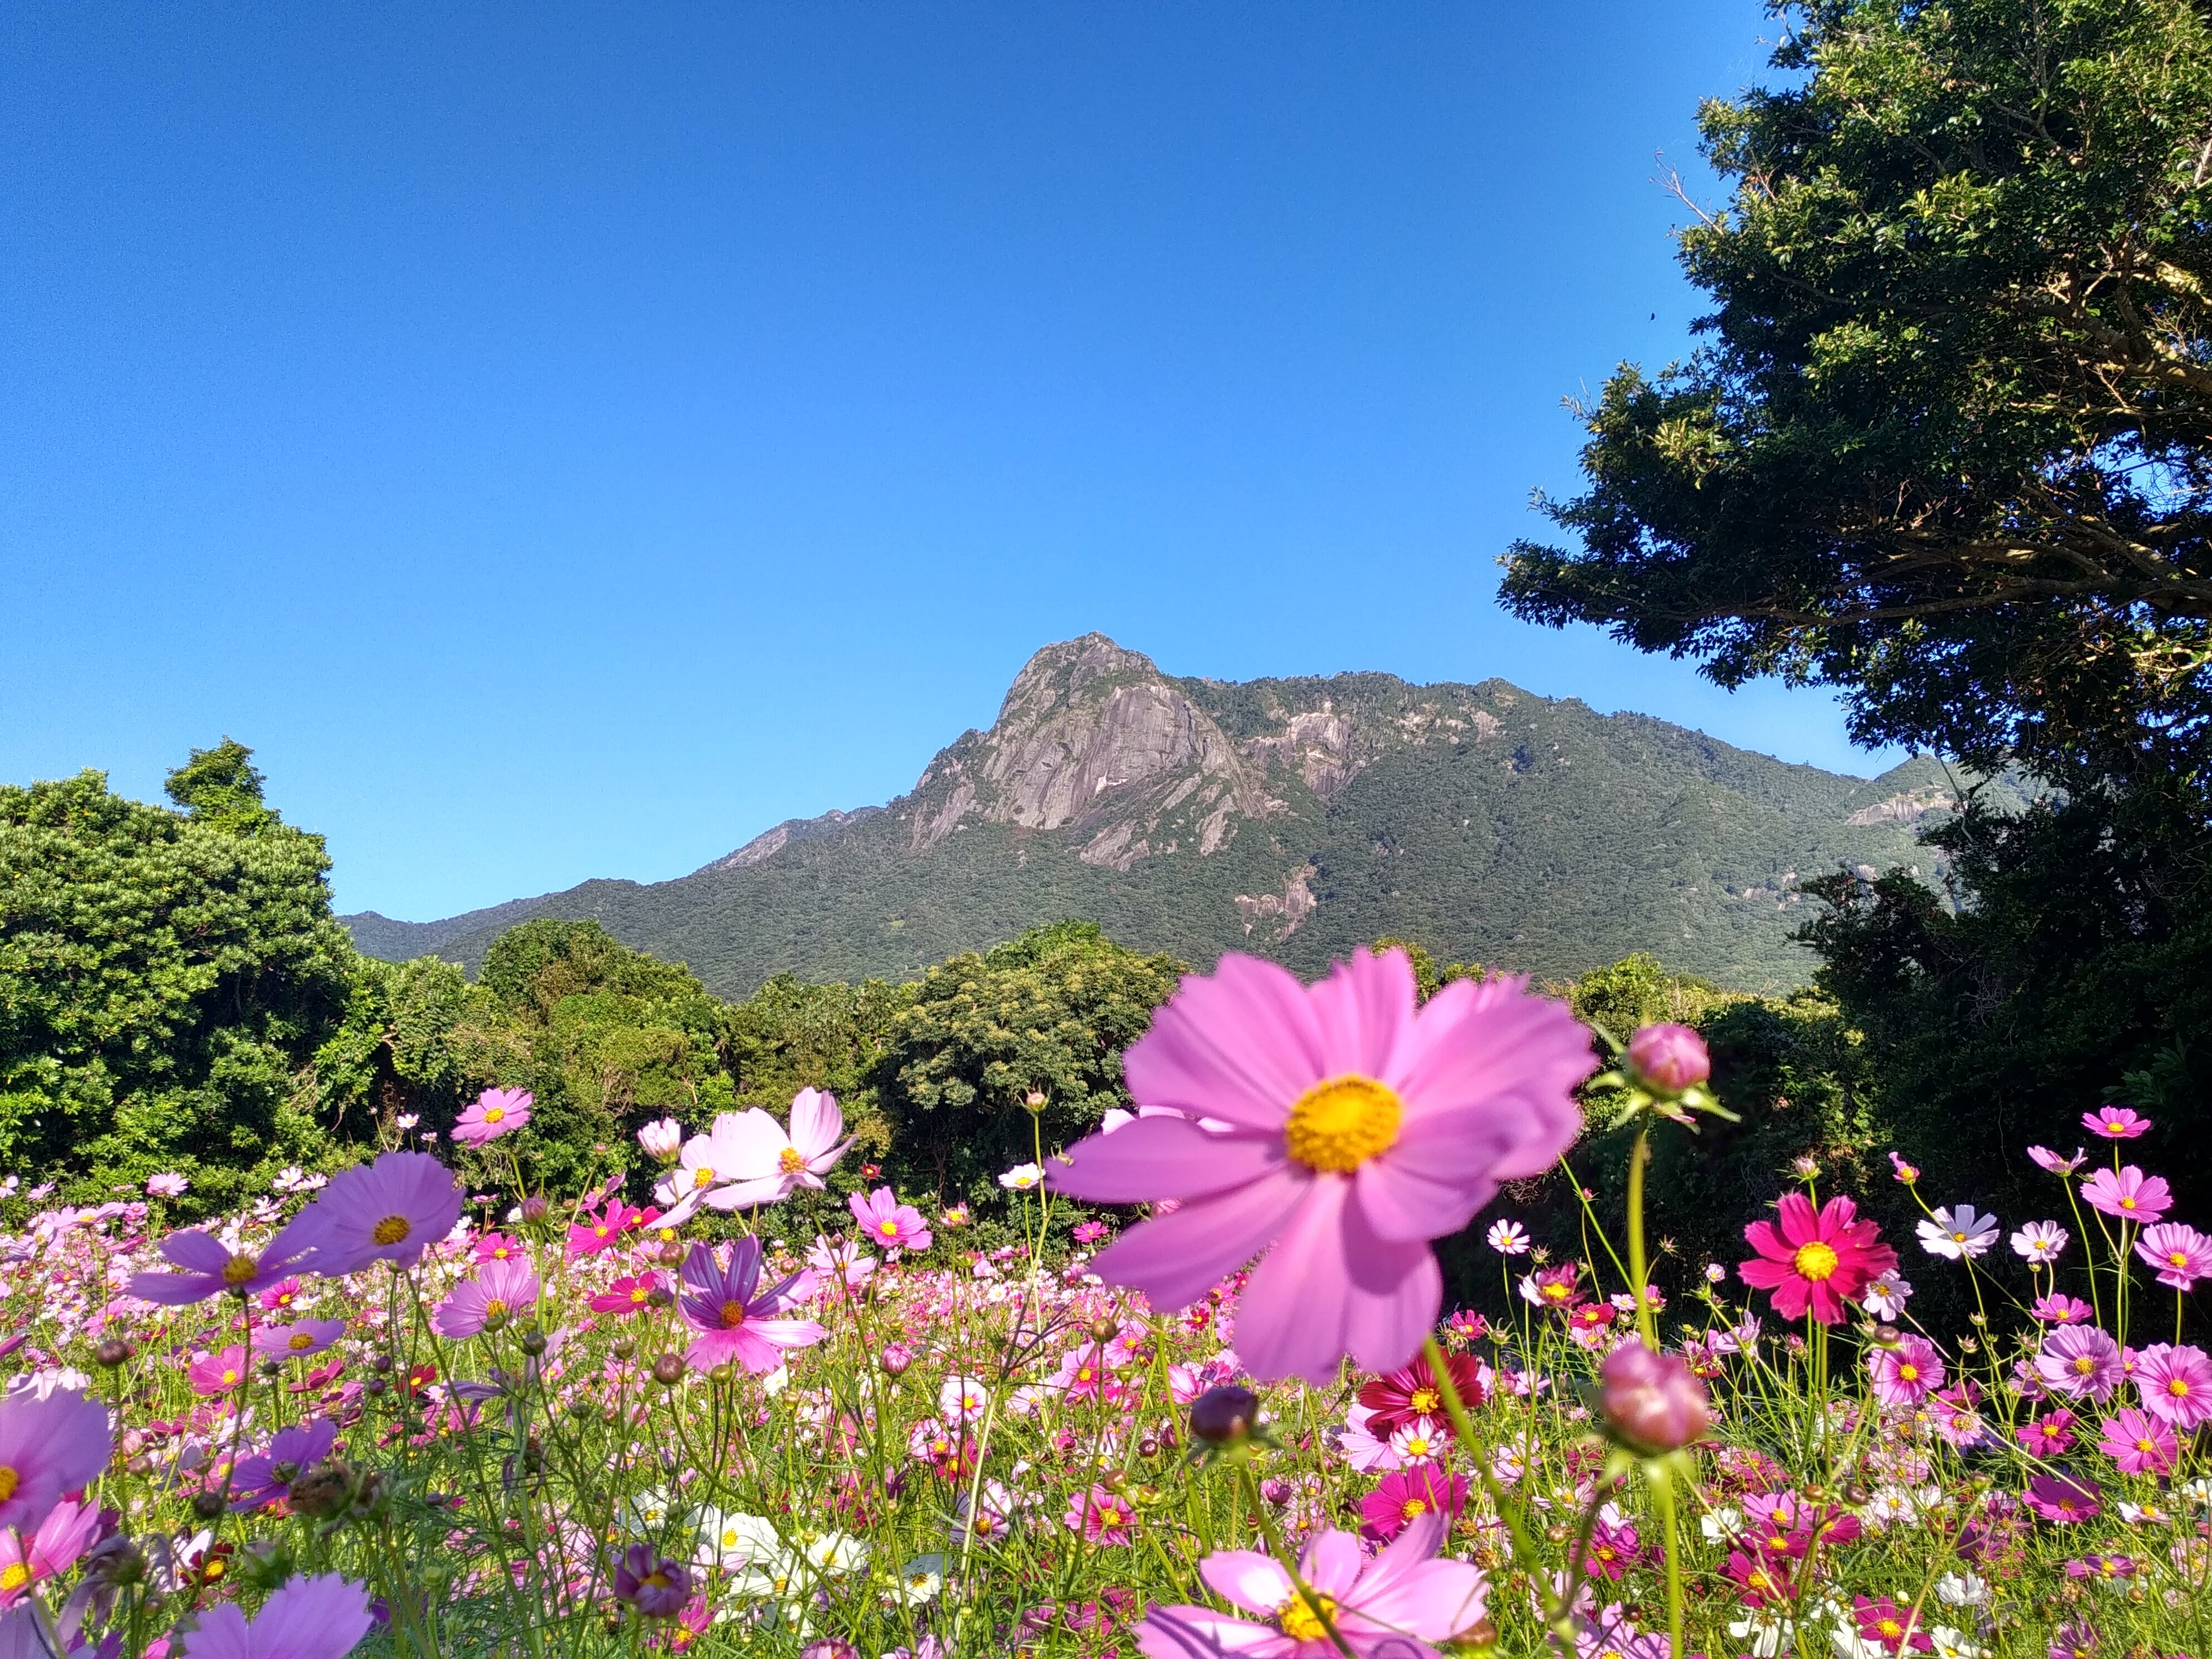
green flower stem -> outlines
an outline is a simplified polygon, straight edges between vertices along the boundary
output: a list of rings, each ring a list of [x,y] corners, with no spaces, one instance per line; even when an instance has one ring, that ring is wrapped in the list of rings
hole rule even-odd
[[[1648,1263],[1644,1240],[1644,1213],[1645,1170],[1650,1159],[1650,1132],[1648,1124],[1639,1131],[1629,1159],[1627,1193],[1627,1218],[1631,1286],[1635,1301],[1638,1328],[1647,1347],[1656,1352],[1660,1347],[1654,1314],[1648,1297]]]

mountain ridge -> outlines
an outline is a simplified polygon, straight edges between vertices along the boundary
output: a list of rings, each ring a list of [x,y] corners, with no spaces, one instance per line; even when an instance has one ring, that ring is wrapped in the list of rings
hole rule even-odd
[[[1416,936],[1446,955],[1561,975],[1643,948],[1721,981],[1765,990],[1802,981],[1811,962],[1790,942],[1803,878],[1836,867],[1925,861],[1913,831],[1953,801],[1956,786],[1936,761],[1917,757],[1869,781],[1782,762],[1644,714],[1600,715],[1577,699],[1542,699],[1501,680],[1418,685],[1376,672],[1232,682],[1176,677],[1097,633],[1040,649],[1015,678],[991,727],[965,732],[932,758],[912,789],[887,804],[787,820],[687,876],[653,884],[607,879],[422,924],[366,913],[342,918],[365,953],[393,958],[432,952],[475,965],[500,930],[535,915],[596,918],[626,942],[690,964],[715,990],[741,995],[778,970],[819,978],[908,975],[945,957],[1072,914],[1098,921],[1127,942],[1206,963],[1226,948],[1253,950],[1309,972],[1364,938]]]

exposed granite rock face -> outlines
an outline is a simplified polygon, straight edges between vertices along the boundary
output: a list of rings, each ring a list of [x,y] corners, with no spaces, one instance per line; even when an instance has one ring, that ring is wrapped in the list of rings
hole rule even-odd
[[[825,835],[884,811],[880,806],[865,806],[849,813],[836,809],[811,819],[788,819],[758,836],[731,853],[707,865],[696,873],[745,868],[762,862],[792,843]]]
[[[1188,848],[1207,855],[1228,842],[1239,819],[1258,818],[1279,807],[1266,793],[1264,771],[1241,753],[1212,719],[1146,658],[1096,634],[1040,651],[1017,678],[990,732],[968,734],[934,760],[915,789],[909,846],[926,851],[975,819],[1038,832],[1071,830],[1084,839],[1083,861],[1125,871],[1143,857]]]
[[[1844,822],[1855,827],[1867,827],[1888,823],[1913,824],[1930,814],[1945,812],[1955,809],[1956,797],[1953,791],[1929,786],[1894,794],[1849,814]]]

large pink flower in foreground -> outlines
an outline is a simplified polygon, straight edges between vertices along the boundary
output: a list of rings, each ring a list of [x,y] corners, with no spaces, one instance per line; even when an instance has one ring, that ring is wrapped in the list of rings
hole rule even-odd
[[[1431,1510],[1407,1526],[1394,1544],[1369,1561],[1353,1534],[1332,1529],[1307,1546],[1299,1571],[1345,1645],[1358,1659],[1438,1659],[1434,1644],[1447,1641],[1481,1622],[1486,1611],[1487,1583],[1480,1570],[1467,1563],[1435,1559],[1443,1536],[1443,1517]],[[1200,1575],[1218,1596],[1265,1620],[1258,1623],[1197,1606],[1156,1606],[1136,1628],[1137,1644],[1148,1659],[1217,1659],[1228,1654],[1255,1659],[1336,1659],[1340,1652],[1313,1606],[1299,1595],[1284,1568],[1267,1553],[1222,1550],[1200,1563]]]
[[[364,1587],[331,1574],[290,1578],[272,1594],[250,1623],[235,1603],[224,1602],[199,1613],[196,1629],[181,1638],[185,1659],[342,1659],[368,1632],[373,1619]]]
[[[1092,1264],[1107,1281],[1138,1287],[1163,1311],[1188,1304],[1262,1251],[1237,1320],[1238,1353],[1258,1376],[1327,1382],[1347,1352],[1364,1369],[1388,1372],[1408,1363],[1439,1315],[1442,1281],[1430,1241],[1463,1228],[1504,1181],[1542,1174],[1573,1140],[1582,1121],[1571,1091],[1594,1069],[1589,1036],[1562,1004],[1530,994],[1521,980],[1453,982],[1419,1008],[1407,956],[1396,949],[1381,957],[1359,951],[1310,988],[1276,965],[1231,953],[1211,976],[1189,975],[1124,1058],[1128,1087],[1139,1104],[1188,1115],[1146,1115],[1079,1142],[1049,1177],[1056,1190],[1103,1204],[1179,1200],[1176,1212],[1132,1228]]]
[[[27,1391],[0,1395],[0,1528],[34,1526],[66,1492],[86,1486],[107,1465],[113,1441],[106,1408],[76,1392],[58,1389],[43,1396]]]
[[[401,1269],[413,1268],[425,1249],[446,1237],[459,1218],[465,1197],[451,1172],[434,1158],[419,1152],[392,1152],[341,1172],[295,1223],[314,1246],[301,1265],[324,1276],[340,1277],[381,1259]]]

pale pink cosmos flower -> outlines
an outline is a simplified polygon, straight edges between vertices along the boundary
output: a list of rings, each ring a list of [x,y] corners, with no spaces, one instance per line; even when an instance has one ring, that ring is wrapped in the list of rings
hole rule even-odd
[[[1467,1563],[1437,1559],[1445,1533],[1443,1516],[1432,1510],[1417,1518],[1386,1548],[1370,1560],[1351,1532],[1328,1530],[1306,1545],[1299,1572],[1319,1606],[1303,1597],[1281,1565],[1259,1551],[1216,1551],[1200,1564],[1200,1575],[1216,1595],[1259,1619],[1237,1618],[1200,1605],[1156,1606],[1136,1628],[1137,1644],[1148,1659],[1212,1659],[1216,1656],[1239,1656],[1241,1659],[1337,1659],[1340,1650],[1328,1632],[1331,1625],[1356,1659],[1438,1659],[1437,1647],[1480,1624],[1486,1612],[1488,1586],[1482,1571]]]
[[[805,1258],[809,1268],[823,1284],[842,1284],[848,1288],[859,1288],[878,1268],[877,1258],[865,1250],[855,1240],[831,1241],[818,1233]]]
[[[1531,1248],[1528,1235],[1520,1224],[1510,1219],[1501,1219],[1492,1224],[1486,1234],[1486,1240],[1492,1249],[1503,1255],[1512,1256],[1527,1253]]]
[[[1937,1208],[1918,1224],[1916,1230],[1925,1251],[1951,1260],[1976,1259],[1986,1253],[1999,1235],[1999,1224],[1995,1215],[1978,1213],[1970,1203]]]
[[[0,1395],[0,1528],[33,1525],[51,1510],[64,1492],[85,1486],[108,1464],[113,1443],[107,1408],[72,1390],[57,1388],[43,1395],[27,1389]]]
[[[911,1206],[899,1203],[889,1186],[878,1188],[864,1198],[858,1192],[848,1196],[848,1204],[862,1235],[877,1247],[927,1251],[933,1238],[919,1211]]]
[[[2069,1232],[2054,1221],[2040,1221],[2028,1224],[2012,1233],[2010,1242],[2013,1249],[2033,1265],[2046,1265],[2057,1260],[2070,1243]]]
[[[144,1187],[149,1195],[164,1198],[173,1198],[180,1195],[191,1186],[188,1178],[179,1172],[164,1171],[149,1176]]]
[[[343,1659],[367,1634],[372,1620],[365,1587],[333,1574],[289,1578],[272,1594],[250,1624],[235,1603],[223,1602],[199,1612],[195,1629],[180,1638],[184,1659]]]
[[[642,1150],[660,1163],[672,1163],[679,1156],[684,1139],[681,1125],[673,1117],[664,1117],[641,1127],[636,1133],[636,1138]]]
[[[726,1133],[717,1129],[734,1151],[735,1203],[745,1206],[780,1201],[799,1188],[823,1189],[823,1177],[853,1144],[850,1136],[841,1139],[845,1122],[835,1095],[810,1087],[798,1091],[790,1107],[788,1132],[766,1112],[755,1107],[737,1116]]]
[[[2109,1170],[2100,1170],[2082,1185],[2081,1197],[2094,1208],[2121,1220],[2148,1224],[2160,1220],[2172,1200],[2168,1184],[2161,1176],[2146,1176],[2137,1166],[2127,1165],[2116,1174]]]
[[[2143,1350],[2138,1357],[2131,1376],[2145,1409],[2179,1429],[2192,1430],[2212,1419],[2212,1359],[2197,1346],[2161,1344]]]
[[[496,1086],[483,1091],[457,1119],[450,1137],[460,1145],[478,1146],[523,1127],[530,1121],[534,1098],[528,1091]]]
[[[541,1290],[537,1273],[527,1259],[519,1256],[483,1263],[476,1276],[459,1282],[432,1314],[431,1327],[441,1335],[456,1341],[502,1328],[513,1316],[535,1305]]]
[[[2116,1140],[2139,1137],[2153,1127],[2152,1121],[2127,1108],[2116,1105],[2107,1105],[2096,1111],[2082,1115],[2081,1121],[2090,1132],[2107,1139]]]
[[[2037,1373],[2047,1386],[2072,1398],[2107,1399],[2124,1378],[2124,1368],[2118,1346],[2110,1335],[2095,1327],[2068,1326],[2050,1332],[2036,1360]]]
[[[659,1224],[675,1227],[690,1219],[702,1205],[726,1212],[737,1209],[744,1201],[737,1188],[744,1152],[738,1113],[719,1114],[708,1133],[684,1141],[669,1173],[655,1187],[655,1198],[664,1210]]]
[[[1869,1352],[1867,1363],[1874,1393],[1884,1404],[1895,1407],[1916,1405],[1945,1383],[1945,1368],[1938,1349],[1923,1336],[1907,1334],[1892,1346],[1875,1346]]]
[[[746,1237],[732,1243],[726,1265],[704,1244],[694,1244],[682,1267],[679,1308],[684,1322],[698,1333],[684,1357],[693,1369],[704,1372],[727,1360],[756,1375],[773,1371],[784,1362],[784,1350],[819,1343],[828,1333],[816,1322],[780,1316],[811,1291],[811,1276],[802,1271],[763,1290],[759,1285],[763,1252],[757,1238]]]
[[[465,1195],[450,1171],[428,1153],[394,1151],[343,1171],[293,1223],[313,1245],[302,1266],[325,1277],[340,1277],[382,1260],[402,1270],[413,1267],[427,1248],[447,1237],[460,1218]]]
[[[1188,975],[1123,1060],[1128,1086],[1138,1101],[1229,1123],[1220,1133],[1175,1116],[1148,1117],[1079,1143],[1050,1176],[1056,1189],[1102,1204],[1177,1200],[1178,1209],[1133,1227],[1091,1264],[1106,1281],[1139,1288],[1159,1310],[1184,1307],[1254,1256],[1261,1256],[1237,1308],[1237,1346],[1256,1376],[1327,1382],[1347,1352],[1365,1370],[1391,1371],[1408,1363],[1438,1316],[1443,1286],[1431,1240],[1459,1231],[1494,1194],[1499,1182],[1546,1171],[1581,1127],[1572,1090],[1594,1067],[1589,1036],[1562,1004],[1529,994],[1522,980],[1456,981],[1420,1006],[1405,951],[1358,952],[1310,988],[1276,965],[1232,952],[1210,976]]]
[[[2069,1176],[2086,1162],[2086,1152],[2079,1147],[2070,1158],[2064,1158],[2047,1148],[2039,1146],[2031,1146],[2027,1149],[2030,1158],[2047,1172],[2062,1176]]]
[[[2178,1456],[2178,1443],[2172,1426],[2136,1407],[2124,1407],[2113,1413],[2104,1424],[2098,1448],[2112,1457],[2123,1473],[2130,1474],[2164,1474],[2172,1470]]]
[[[2136,1255],[2156,1271],[2159,1282],[2184,1294],[2192,1290],[2198,1279],[2212,1275],[2212,1238],[2182,1223],[2162,1223],[2148,1227],[2134,1246]]]
[[[344,1334],[345,1323],[343,1320],[302,1319],[289,1324],[256,1327],[252,1334],[251,1346],[256,1356],[277,1359],[313,1358],[326,1350]]]

